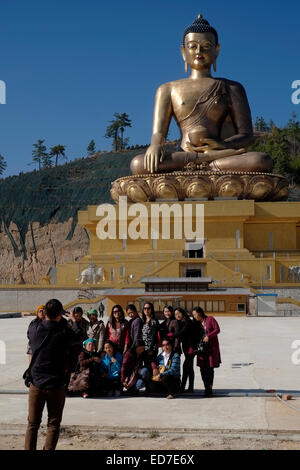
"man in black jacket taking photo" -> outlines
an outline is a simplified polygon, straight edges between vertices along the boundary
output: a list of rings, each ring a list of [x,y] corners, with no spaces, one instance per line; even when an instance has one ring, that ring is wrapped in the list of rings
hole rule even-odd
[[[32,379],[29,390],[29,405],[28,422],[25,440],[25,450],[36,450],[38,432],[42,418],[43,410],[46,403],[47,405],[48,415],[47,432],[44,450],[55,450],[57,442],[59,437],[60,427],[65,401],[65,378],[67,359],[70,348],[76,338],[73,331],[68,325],[67,321],[62,317],[63,307],[60,301],[56,299],[51,299],[45,304],[46,317],[32,333],[30,340],[33,354],[30,369]]]

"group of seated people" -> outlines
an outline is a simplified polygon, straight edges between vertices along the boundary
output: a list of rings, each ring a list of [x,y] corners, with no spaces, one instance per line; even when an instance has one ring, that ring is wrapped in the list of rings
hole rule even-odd
[[[163,393],[170,399],[181,393],[194,391],[194,359],[196,355],[207,397],[211,396],[214,376],[214,368],[219,366],[221,362],[218,340],[219,326],[214,317],[207,317],[201,307],[194,307],[191,316],[180,307],[165,306],[163,310],[164,319],[161,323],[157,320],[153,304],[147,301],[140,316],[134,304],[127,305],[126,313],[130,320],[126,319],[122,306],[118,305],[113,306],[111,314],[106,326],[102,320],[98,319],[97,309],[90,309],[87,313],[88,321],[84,318],[81,307],[76,307],[71,311],[66,312],[69,327],[74,331],[76,340],[72,345],[69,361],[69,372],[66,384],[70,393],[80,392],[83,398],[98,396],[119,396],[124,393],[138,395],[143,392],[145,396],[155,393]],[[42,305],[37,310],[37,321],[42,318]],[[181,358],[183,354],[184,358],[181,377]],[[187,380],[189,380],[189,385],[186,391]]]
[[[106,340],[104,346],[104,351],[100,354],[96,352],[95,343],[95,339],[86,339],[83,344],[83,351],[79,354],[78,369],[80,372],[89,367],[89,384],[88,389],[84,390],[82,394],[83,398],[100,395],[113,396],[120,396],[124,389],[131,395],[138,395],[140,390],[145,388],[144,395],[157,392],[167,392],[167,398],[174,398],[175,394],[179,392],[181,383],[180,380],[180,355],[174,351],[171,339],[164,339],[162,345],[163,352],[150,360],[145,350],[145,344],[142,339],[138,339],[135,344],[131,346],[123,356],[112,341]],[[69,386],[69,390],[74,388]]]

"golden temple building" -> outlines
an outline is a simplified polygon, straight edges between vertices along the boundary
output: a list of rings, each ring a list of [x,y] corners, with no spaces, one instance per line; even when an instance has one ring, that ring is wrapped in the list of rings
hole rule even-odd
[[[176,201],[182,208],[184,204],[204,204],[204,238],[202,243],[189,239],[162,239],[161,233],[155,238],[133,240],[129,238],[100,240],[97,235],[97,225],[100,219],[96,214],[98,206],[89,206],[87,210],[78,212],[79,224],[88,230],[90,237],[90,253],[78,262],[71,262],[58,266],[57,275],[57,285],[68,287],[78,287],[78,279],[81,272],[90,266],[102,268],[103,274],[92,286],[100,290],[108,301],[108,313],[114,304],[120,303],[124,308],[128,303],[135,303],[140,311],[143,300],[147,299],[154,302],[156,310],[161,312],[165,304],[179,305],[190,311],[194,305],[201,305],[208,314],[221,315],[241,315],[250,314],[254,307],[253,296],[260,291],[276,292],[279,288],[291,293],[294,288],[300,287],[299,279],[294,277],[292,267],[300,265],[300,202],[256,202],[252,200],[227,199],[210,201]],[[144,203],[150,210],[150,205],[161,203],[157,201]],[[117,212],[119,205],[114,205]],[[287,294],[280,297],[291,297]],[[174,204],[170,200],[167,205]]]

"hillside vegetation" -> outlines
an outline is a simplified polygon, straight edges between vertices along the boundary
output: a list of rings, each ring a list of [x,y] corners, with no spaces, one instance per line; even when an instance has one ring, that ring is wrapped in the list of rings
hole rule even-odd
[[[4,230],[11,240],[16,256],[20,255],[19,250],[10,235],[9,228],[11,221],[15,224],[19,232],[21,241],[25,239],[26,234],[32,223],[38,222],[43,226],[51,221],[64,222],[73,217],[73,222],[67,239],[71,239],[77,222],[77,211],[86,209],[88,205],[112,202],[110,195],[111,182],[119,177],[130,174],[129,167],[131,159],[143,149],[114,153],[104,153],[98,156],[79,159],[56,167],[43,169],[22,174],[18,176],[11,176],[0,181],[0,211],[1,231]],[[26,257],[26,252],[22,254]]]

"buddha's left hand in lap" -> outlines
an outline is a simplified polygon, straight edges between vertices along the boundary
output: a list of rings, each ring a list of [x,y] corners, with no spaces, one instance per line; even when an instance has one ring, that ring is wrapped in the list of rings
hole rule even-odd
[[[241,154],[245,152],[245,148],[237,149],[228,148],[226,142],[222,141],[218,141],[214,139],[210,138],[201,138],[198,142],[199,145],[197,146],[192,145],[190,142],[186,142],[186,147],[192,152],[197,152],[198,154],[197,161],[202,163],[203,162],[207,162],[233,155],[237,155]]]
[[[196,152],[204,152],[211,149],[214,150],[224,149],[228,148],[228,147],[224,141],[218,141],[214,139],[210,138],[201,138],[198,140],[198,144],[199,145],[195,146],[189,142],[186,142],[186,145],[189,150],[189,151]]]
[[[206,162],[210,162],[218,159],[234,155],[239,155],[244,153],[246,149],[242,148],[240,149],[226,149],[220,150],[208,149],[201,153],[198,153],[197,160],[198,163]]]

